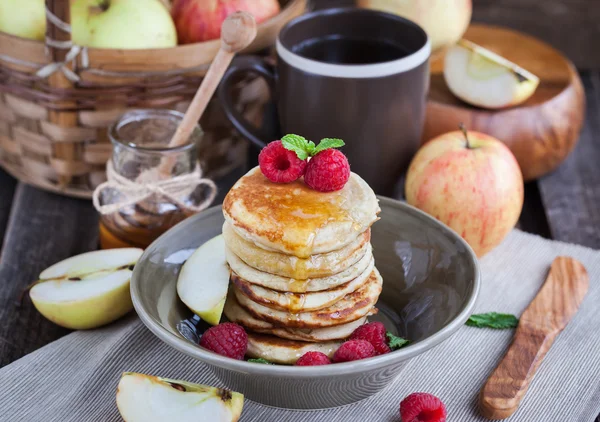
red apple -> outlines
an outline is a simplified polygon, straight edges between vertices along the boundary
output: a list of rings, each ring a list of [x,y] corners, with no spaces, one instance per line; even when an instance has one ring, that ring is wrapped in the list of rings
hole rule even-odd
[[[237,11],[246,11],[252,14],[258,24],[279,13],[280,7],[278,0],[174,0],[172,6],[171,13],[177,29],[179,42],[181,44],[201,42],[219,38],[222,24],[227,16]]]
[[[455,131],[438,136],[421,147],[412,161],[408,171],[405,190],[408,203],[424,211],[449,226],[466,240],[478,256],[482,256],[500,243],[517,222],[523,206],[524,186],[522,174],[519,166],[513,154],[502,142],[488,135],[477,132]]]

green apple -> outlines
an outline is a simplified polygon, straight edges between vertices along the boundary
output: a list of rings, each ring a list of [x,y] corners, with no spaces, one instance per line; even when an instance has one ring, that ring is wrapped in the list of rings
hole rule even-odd
[[[0,32],[5,32],[17,36],[40,41],[45,39],[46,26],[45,0],[0,0]]]
[[[41,273],[40,278],[31,289],[29,293],[32,301],[37,310],[45,317],[58,325],[72,329],[87,329],[99,327],[115,320],[129,312],[132,308],[129,286],[133,267],[143,252],[140,248],[124,248],[90,252],[69,258],[52,266]]]
[[[229,269],[226,262],[225,245],[222,234],[211,239],[199,247],[184,264],[179,275],[177,286],[177,291],[180,298],[191,310],[211,325],[218,325],[223,311],[229,283]]]
[[[162,422],[166,421],[187,422],[205,421],[216,422],[235,422],[239,420],[243,406],[244,396],[239,393],[208,386],[181,381],[135,373],[124,373],[118,385],[116,399],[118,409],[125,422]]]
[[[169,12],[160,0],[74,0],[71,6],[71,21],[73,42],[79,45],[100,48],[129,49],[162,48],[174,47],[177,43],[177,36],[175,27]]]
[[[461,40],[458,44],[450,48],[446,54],[444,65],[444,77],[448,87],[452,93],[462,100],[470,104],[484,108],[496,109],[514,106],[522,103],[532,96],[539,84],[539,78],[516,64],[478,45],[466,40]]]

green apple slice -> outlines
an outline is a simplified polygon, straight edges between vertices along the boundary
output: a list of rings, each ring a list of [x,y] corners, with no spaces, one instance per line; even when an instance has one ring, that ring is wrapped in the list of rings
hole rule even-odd
[[[90,252],[66,259],[48,268],[40,274],[40,279],[34,284],[29,293],[34,306],[44,317],[61,326],[72,329],[84,329],[95,328],[113,321],[128,313],[132,308],[129,286],[133,267],[143,252],[140,248],[125,248]]]
[[[204,421],[219,422],[237,422],[242,412],[244,396],[239,393],[208,386],[181,381],[135,373],[123,373],[117,389],[116,400],[118,409],[125,422],[161,422],[165,421],[188,422]]]
[[[539,78],[516,64],[476,44],[466,40],[461,40],[446,53],[444,68],[444,77],[448,87],[452,93],[462,100],[472,105],[485,108],[496,109],[514,106],[522,103],[532,96],[539,84]]]
[[[224,238],[220,235],[211,239],[199,247],[184,264],[179,275],[177,286],[177,291],[180,298],[191,310],[209,324],[215,325],[219,323],[223,310],[229,284],[229,269],[226,262]]]

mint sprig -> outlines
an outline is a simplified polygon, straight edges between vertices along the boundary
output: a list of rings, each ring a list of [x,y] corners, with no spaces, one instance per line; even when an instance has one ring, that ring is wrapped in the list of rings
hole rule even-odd
[[[396,336],[390,332],[386,331],[386,336],[388,340],[388,344],[389,346],[392,351],[397,350],[409,344],[411,342],[410,341],[401,337]]]
[[[288,134],[281,138],[282,145],[287,149],[296,153],[299,159],[304,160],[317,154],[327,149],[334,148],[338,148],[344,146],[345,144],[343,140],[335,138],[323,138],[316,147],[314,142],[308,140],[301,136],[294,134]]]
[[[467,326],[481,328],[504,329],[516,328],[518,326],[519,320],[516,316],[509,314],[505,314],[493,312],[478,314],[474,314],[470,316],[466,323]]]
[[[267,364],[271,365],[272,363],[265,359],[261,358],[255,358],[257,359],[252,358],[250,359],[247,360],[247,361],[252,363]]]

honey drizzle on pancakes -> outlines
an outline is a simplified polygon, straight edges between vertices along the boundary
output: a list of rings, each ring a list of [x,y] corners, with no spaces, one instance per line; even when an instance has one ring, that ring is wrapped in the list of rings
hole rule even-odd
[[[312,254],[314,241],[319,230],[333,222],[349,222],[357,234],[367,229],[360,222],[353,219],[350,211],[346,205],[347,195],[345,189],[329,193],[323,193],[310,189],[301,179],[288,184],[279,184],[270,182],[260,171],[255,171],[248,174],[241,179],[242,183],[230,190],[224,201],[224,210],[230,209],[235,202],[241,202],[246,209],[250,210],[262,220],[269,222],[264,226],[272,229],[253,228],[243,227],[250,231],[261,230],[261,234],[274,243],[284,244],[296,257],[307,258]],[[286,234],[293,233],[294,239]],[[237,220],[234,225],[241,225]]]

